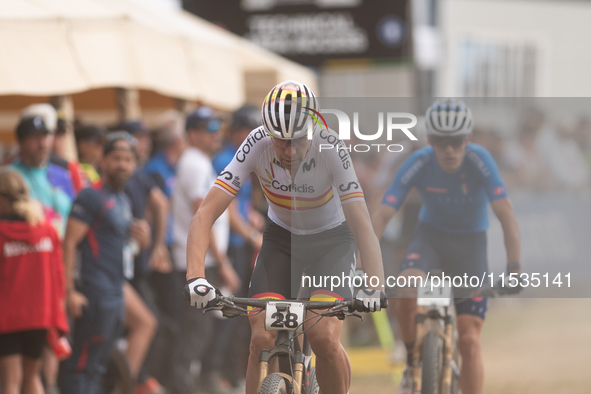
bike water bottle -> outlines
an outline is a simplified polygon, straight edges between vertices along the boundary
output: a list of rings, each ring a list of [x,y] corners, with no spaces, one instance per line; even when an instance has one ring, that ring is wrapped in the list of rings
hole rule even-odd
[[[50,328],[47,333],[46,340],[60,361],[65,360],[71,356],[72,350],[70,344],[65,336],[60,337],[58,331],[54,328]]]

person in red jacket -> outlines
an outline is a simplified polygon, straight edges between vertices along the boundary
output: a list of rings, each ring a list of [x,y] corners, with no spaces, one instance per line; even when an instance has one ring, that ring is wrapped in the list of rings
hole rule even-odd
[[[65,290],[61,245],[57,232],[44,216],[43,209],[39,203],[29,198],[27,185],[19,173],[4,166],[0,170],[0,312],[0,371],[1,393],[9,394],[39,394],[44,393],[39,374],[40,359],[48,330],[57,330],[61,333],[67,333],[69,329],[63,305]]]

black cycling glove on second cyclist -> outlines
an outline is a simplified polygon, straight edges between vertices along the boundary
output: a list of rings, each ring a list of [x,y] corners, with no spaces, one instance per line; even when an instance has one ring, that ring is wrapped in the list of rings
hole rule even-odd
[[[355,299],[363,303],[364,308],[364,312],[375,312],[380,311],[382,307],[387,307],[388,300],[386,295],[383,291],[368,289],[361,289],[356,293]]]
[[[183,295],[184,299],[189,301],[191,306],[194,306],[198,308],[205,308],[209,302],[215,299],[216,295],[221,293],[203,277],[198,277],[188,280],[183,290]]]

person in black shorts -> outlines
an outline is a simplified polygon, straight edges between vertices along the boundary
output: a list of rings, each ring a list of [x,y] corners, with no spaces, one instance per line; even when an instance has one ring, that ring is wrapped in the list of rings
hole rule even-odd
[[[59,385],[62,394],[102,393],[101,378],[105,371],[111,350],[120,331],[124,311],[122,289],[125,275],[133,271],[134,242],[140,248],[146,248],[151,238],[147,222],[133,219],[128,199],[123,192],[125,184],[135,169],[136,164],[135,139],[126,132],[111,133],[104,146],[101,165],[103,186],[99,189],[86,188],[81,192],[74,203],[69,217],[64,244],[64,261],[66,269],[67,311],[74,318],[72,356],[63,363],[60,370]],[[80,277],[75,281],[73,276],[77,247],[80,253]]]

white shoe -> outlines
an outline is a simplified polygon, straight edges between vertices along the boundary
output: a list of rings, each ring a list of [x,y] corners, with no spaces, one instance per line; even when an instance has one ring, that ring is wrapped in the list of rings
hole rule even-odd
[[[403,372],[403,376],[401,380],[399,385],[398,394],[413,394],[413,376],[412,369],[411,367],[407,365],[404,370]]]
[[[391,350],[389,354],[390,361],[393,363],[406,363],[407,359],[407,350],[403,342],[401,341],[396,341],[394,346]]]

